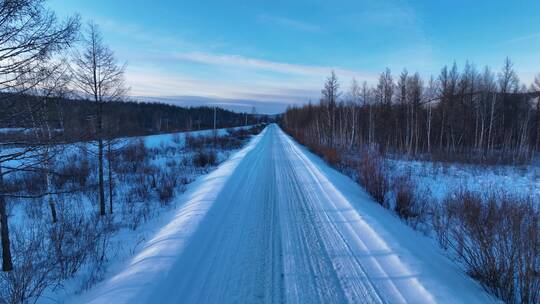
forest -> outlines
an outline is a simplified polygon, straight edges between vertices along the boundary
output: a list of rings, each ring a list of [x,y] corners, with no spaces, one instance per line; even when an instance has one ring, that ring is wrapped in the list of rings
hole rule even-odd
[[[107,102],[102,105],[102,112],[104,129],[109,137],[122,137],[184,131],[190,131],[217,128],[225,128],[261,122],[267,118],[263,115],[254,116],[250,113],[237,113],[216,107],[215,112],[213,107],[205,106],[186,108],[173,105],[158,103],[137,102],[131,101],[126,96],[125,101]],[[26,138],[32,140],[34,131],[39,129],[39,125],[46,121],[55,134],[55,140],[68,142],[94,139],[96,124],[96,104],[85,99],[70,99],[59,97],[50,97],[44,103],[40,96],[31,95],[9,96],[5,95],[0,100],[0,105],[5,111],[0,111],[0,128],[5,130],[0,136],[0,140],[5,143],[18,137]],[[43,113],[39,115],[28,115],[28,113]],[[214,113],[216,119],[214,124]]]
[[[450,67],[444,67],[438,76],[423,80],[418,73],[410,74],[406,69],[395,78],[389,69],[382,73],[377,84],[373,86],[353,80],[349,88],[342,92],[336,75],[332,73],[325,84],[320,103],[289,108],[283,116],[283,127],[302,141],[332,149],[357,149],[367,146],[374,146],[382,152],[431,159],[449,159],[473,162],[508,163],[528,161],[538,152],[540,145],[540,76],[528,87],[520,83],[512,62],[507,58],[499,72],[487,67],[480,70],[472,63],[466,63],[461,72],[455,63]]]

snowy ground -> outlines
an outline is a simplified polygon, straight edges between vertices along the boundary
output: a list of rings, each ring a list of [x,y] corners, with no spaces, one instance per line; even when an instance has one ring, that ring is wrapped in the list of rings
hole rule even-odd
[[[158,148],[165,145],[169,145],[172,143],[182,146],[185,142],[186,135],[197,137],[198,136],[210,136],[214,134],[214,133],[218,136],[222,136],[227,134],[227,129],[219,129],[215,130],[210,129],[206,130],[194,131],[175,133],[171,133],[138,137],[139,138],[143,139],[147,148]],[[249,126],[245,126],[229,128],[231,130],[235,130],[246,129],[252,127],[250,124]]]
[[[482,289],[443,255],[433,242],[411,229],[389,212],[373,202],[365,192],[352,180],[330,168],[321,160],[296,143],[273,124],[252,140],[250,144],[213,172],[195,182],[181,198],[182,202],[166,224],[148,241],[138,247],[136,255],[107,280],[79,298],[71,299],[73,303],[301,303],[488,303],[493,301]]]
[[[488,189],[505,191],[511,194],[530,195],[537,199],[540,198],[540,166],[536,165],[522,166],[486,166],[459,164],[436,163],[424,161],[388,160],[390,170],[392,175],[407,174],[409,173],[418,186],[420,191],[429,191],[437,201],[441,201],[448,193],[454,193],[460,189],[468,189],[474,191],[484,191]]]
[[[131,138],[121,143],[124,145],[142,140],[149,154],[147,166],[154,166],[160,169],[154,173],[158,178],[160,174],[175,174],[179,182],[174,190],[176,196],[175,201],[165,204],[158,199],[149,183],[132,182],[134,176],[128,175],[126,180],[115,180],[115,212],[112,220],[115,231],[107,240],[106,259],[104,263],[104,273],[95,274],[93,265],[84,265],[73,277],[47,289],[43,295],[38,299],[38,303],[79,303],[74,298],[76,294],[92,285],[96,280],[100,280],[102,275],[106,276],[117,271],[124,261],[128,259],[163,226],[169,221],[177,206],[177,199],[185,190],[184,183],[188,183],[215,168],[211,166],[199,167],[192,163],[196,151],[186,148],[185,141],[187,133],[174,133]],[[10,227],[12,231],[31,231],[31,227],[42,230],[46,230],[50,221],[47,204],[40,200],[34,201],[11,199],[9,205]],[[91,218],[97,213],[96,198],[91,194],[77,192],[55,196],[59,215],[75,213],[82,218]],[[80,143],[63,149],[54,163],[58,166],[80,160],[84,150],[96,150],[95,144]],[[235,150],[217,150],[217,163],[226,160]],[[144,199],[137,196],[133,201],[129,199],[138,189],[147,188],[150,194]],[[189,132],[192,137],[213,135],[213,130]],[[227,129],[218,129],[216,133],[220,136],[227,135]],[[89,180],[95,180],[93,169]],[[95,168],[96,163],[91,163],[90,167]],[[88,160],[95,161],[91,154]],[[15,161],[9,165],[18,165]],[[135,204],[128,205],[128,200]],[[233,128],[235,129],[250,128],[248,127]],[[146,176],[146,181],[152,178]]]

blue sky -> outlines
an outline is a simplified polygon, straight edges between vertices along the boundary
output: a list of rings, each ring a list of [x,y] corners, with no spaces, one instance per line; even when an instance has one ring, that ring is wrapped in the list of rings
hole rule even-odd
[[[474,61],[479,67],[486,65],[498,70],[507,55],[513,60],[523,82],[528,85],[540,70],[540,0],[515,1],[489,0],[419,1],[369,0],[341,1],[216,1],[199,0],[195,1],[87,0],[50,0],[47,4],[61,16],[79,13],[85,22],[91,20],[99,24],[106,41],[115,52],[120,60],[129,63],[126,77],[133,96],[173,97],[178,96],[197,96],[212,99],[250,100],[262,103],[294,103],[318,99],[322,83],[331,70],[335,70],[345,88],[353,77],[373,83],[381,71],[388,67],[396,74],[405,68],[412,72],[417,71],[426,77],[439,72],[442,66],[456,62],[462,66],[466,60]]]

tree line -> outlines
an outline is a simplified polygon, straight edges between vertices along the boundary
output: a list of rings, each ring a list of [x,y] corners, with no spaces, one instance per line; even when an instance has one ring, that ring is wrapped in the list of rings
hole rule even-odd
[[[265,117],[255,117],[249,113],[246,122],[246,114],[238,113],[223,109],[204,106],[186,108],[168,104],[130,101],[122,101],[120,102],[107,102],[102,105],[104,129],[109,137],[121,137],[194,130],[210,129],[214,127],[214,109],[216,118],[216,128],[225,128],[247,124],[254,124],[265,119]],[[95,104],[83,99],[56,98],[48,98],[49,105],[44,109],[44,113],[53,133],[57,134],[56,139],[62,142],[68,142],[92,139],[95,134]],[[40,97],[25,95],[9,97],[17,102],[10,103],[4,99],[0,100],[0,106],[6,110],[0,112],[0,128],[13,131],[0,134],[0,142],[6,143],[13,142],[25,137],[32,141],[35,128],[31,118],[26,115],[14,115],[18,113],[27,113],[28,109],[39,108]]]
[[[389,68],[383,72],[375,86],[370,86],[365,82],[360,84],[354,79],[346,92],[342,92],[337,77],[333,71],[324,86],[320,103],[287,108],[282,118],[283,127],[302,141],[335,149],[354,149],[368,146],[375,147],[383,152],[409,155],[467,159],[476,161],[489,160],[510,162],[529,159],[540,149],[540,74],[528,88],[521,83],[511,61],[507,58],[498,73],[487,67],[480,70],[468,61],[461,71],[456,64],[445,66],[437,77],[431,77],[426,81],[417,73],[412,74],[405,70],[398,75],[396,80]]]

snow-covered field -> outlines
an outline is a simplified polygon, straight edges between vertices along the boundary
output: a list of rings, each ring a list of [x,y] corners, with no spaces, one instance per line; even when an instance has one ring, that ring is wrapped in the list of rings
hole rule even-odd
[[[186,146],[186,137],[210,136],[214,134],[213,129],[186,133],[164,134],[125,139],[119,145],[124,146],[145,144],[143,149],[136,152],[146,151],[144,159],[130,164],[120,155],[116,157],[114,172],[115,185],[114,192],[114,216],[107,216],[111,223],[112,233],[101,239],[103,246],[98,245],[95,249],[100,250],[104,248],[104,258],[100,263],[98,272],[95,265],[85,262],[76,273],[60,283],[49,286],[36,303],[56,303],[77,302],[74,297],[111,273],[113,273],[162,227],[169,222],[178,205],[184,200],[179,198],[192,181],[215,169],[215,165],[198,166],[194,162],[198,151]],[[9,222],[14,241],[13,252],[16,263],[36,263],[36,267],[46,268],[47,261],[38,261],[37,258],[46,260],[48,256],[38,254],[34,262],[30,256],[26,257],[23,249],[33,242],[45,248],[38,249],[44,251],[49,246],[38,239],[28,239],[19,244],[17,235],[27,235],[39,230],[41,237],[49,238],[49,229],[53,230],[55,226],[51,225],[47,201],[43,199],[30,200],[13,198],[8,201]],[[96,191],[83,191],[55,195],[54,199],[63,226],[65,216],[67,223],[80,221],[90,224],[98,211]],[[59,168],[74,164],[79,165],[88,162],[89,173],[87,187],[95,182],[95,145],[86,143],[66,146],[59,150],[53,163]],[[161,179],[169,182],[174,179],[172,201],[163,200],[160,196]],[[218,164],[229,158],[234,148],[212,149],[216,154]],[[32,277],[38,279],[47,276],[46,269],[39,269]],[[16,282],[9,283],[0,276],[0,288],[11,286]],[[215,133],[219,136],[229,135],[228,129],[220,129]],[[21,161],[12,161],[4,164],[10,166],[16,166]],[[66,255],[73,248],[65,244]],[[252,126],[233,128],[238,131]],[[67,241],[74,241],[69,239],[70,235],[66,231]],[[108,197],[107,199],[107,213],[109,213]],[[15,151],[13,147],[5,153]],[[4,293],[5,289],[0,295],[0,301]]]
[[[413,179],[416,183],[420,191],[428,191],[438,201],[443,200],[448,194],[457,192],[457,190],[464,189],[483,192],[487,190],[504,191],[510,194],[532,196],[540,200],[540,166],[536,165],[522,166],[486,166],[459,164],[436,163],[424,161],[392,160],[388,160],[391,175],[410,174]]]
[[[376,203],[351,179],[334,170],[282,132],[276,125],[271,125],[214,172],[197,180],[181,198],[177,209],[151,230],[157,232],[134,250],[135,256],[118,267],[105,281],[86,293],[68,301],[75,303],[318,303],[487,303],[495,301],[442,253],[432,241],[407,226],[403,222]]]
[[[237,130],[246,129],[252,127],[250,124],[250,126],[232,127],[234,128],[211,130],[213,129],[205,130],[195,131],[175,133],[171,133],[139,137],[137,138],[143,139],[146,147],[149,148],[158,148],[164,146],[171,145],[171,143],[182,146],[185,142],[186,135],[195,137],[202,136],[210,136],[214,135],[214,133],[218,136],[224,136],[229,132],[226,130]]]

